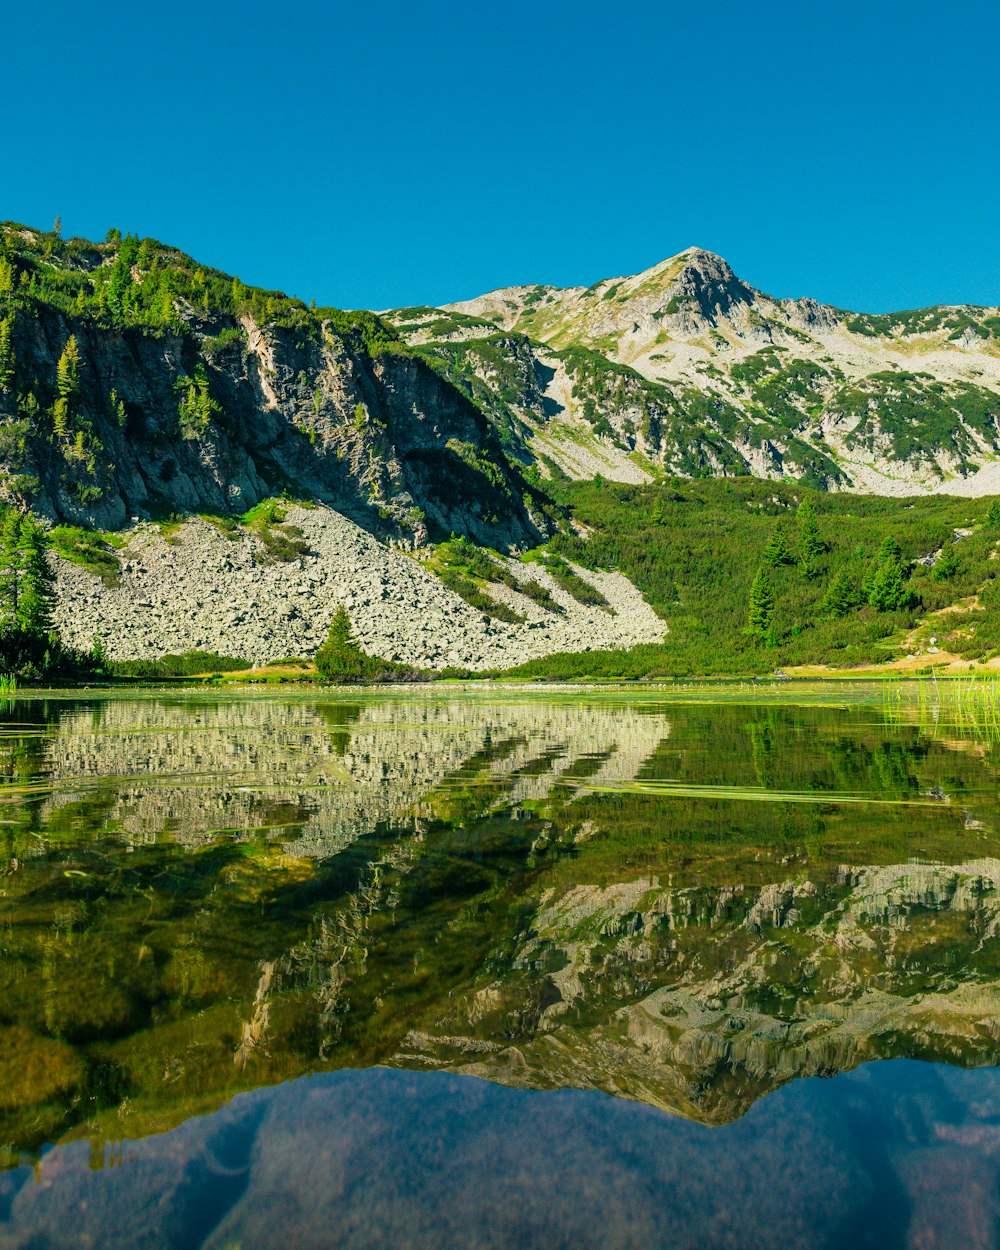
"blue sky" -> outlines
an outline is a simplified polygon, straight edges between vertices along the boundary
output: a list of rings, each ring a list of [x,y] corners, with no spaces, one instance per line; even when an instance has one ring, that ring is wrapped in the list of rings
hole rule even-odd
[[[810,295],[841,306],[877,311],[942,302],[1000,303],[1000,161],[995,94],[1000,57],[1000,4],[980,2],[836,3],[599,4],[590,0],[396,3],[261,3],[87,4],[50,0],[45,6],[9,5],[3,20],[5,121],[0,178],[0,216],[48,227],[58,212],[65,232],[101,238],[111,225],[164,240],[249,281],[348,308],[446,302],[519,282],[582,283],[639,270],[692,244],[719,251],[747,281],[775,295]]]

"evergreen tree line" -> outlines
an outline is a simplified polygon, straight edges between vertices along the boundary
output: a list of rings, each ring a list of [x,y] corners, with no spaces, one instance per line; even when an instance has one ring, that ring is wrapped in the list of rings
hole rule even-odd
[[[0,315],[39,300],[54,305],[68,315],[94,319],[119,328],[134,326],[150,333],[184,333],[186,324],[181,314],[184,306],[206,315],[250,316],[260,323],[274,323],[301,328],[315,328],[315,318],[301,300],[246,285],[239,279],[199,264],[190,257],[150,239],[111,229],[101,246],[74,239],[64,240],[55,232],[35,240],[6,234],[0,227]],[[93,264],[96,252],[104,263]]]
[[[93,653],[65,647],[53,626],[54,578],[48,559],[49,544],[45,530],[31,515],[12,508],[1,508],[0,513],[0,671],[22,679],[51,681],[100,675],[102,659],[99,647]]]
[[[835,571],[818,605],[820,613],[833,617],[844,617],[854,610],[866,605],[879,613],[902,613],[915,605],[916,597],[910,584],[910,569],[904,560],[902,548],[897,539],[889,535],[881,541],[876,557],[858,586],[843,568]],[[770,646],[776,645],[774,626],[776,595],[769,571],[797,561],[804,577],[811,578],[817,575],[816,559],[828,549],[820,537],[814,502],[808,497],[798,508],[799,533],[795,549],[790,545],[784,527],[780,524],[773,529],[766,544],[763,563],[752,582],[748,603],[747,634]],[[934,564],[932,576],[938,581],[947,581],[959,572],[960,560],[954,544],[943,547]],[[986,527],[1000,530],[1000,500],[994,500],[987,513]]]
[[[577,483],[555,478],[546,487],[581,526],[579,533],[563,532],[550,541],[550,548],[583,567],[620,570],[635,582],[668,627],[663,642],[634,649],[545,658],[522,667],[524,675],[577,677],[741,673],[784,665],[829,663],[839,667],[880,662],[896,654],[919,618],[949,605],[941,648],[975,660],[1000,654],[1000,533],[1000,501],[939,496],[903,500],[812,491],[799,485],[746,478],[688,480],[670,479],[641,486],[607,482]]]

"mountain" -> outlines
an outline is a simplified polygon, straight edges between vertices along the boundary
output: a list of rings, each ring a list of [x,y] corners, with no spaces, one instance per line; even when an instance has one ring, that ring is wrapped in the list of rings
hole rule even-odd
[[[877,662],[898,655],[947,654],[988,661],[1000,652],[994,559],[1000,511],[978,497],[1000,488],[1000,311],[961,306],[874,317],[758,293],[716,255],[693,248],[640,274],[579,288],[513,287],[453,306],[373,312],[320,308],[246,284],[159,242],[111,231],[103,243],[74,239],[0,222],[0,504],[36,514],[48,531],[56,589],[54,620],[65,642],[86,651],[96,636],[114,661],[143,663],[168,653],[194,651],[254,664],[315,653],[339,605],[347,608],[356,639],[369,653],[430,668],[610,676],[769,671],[780,664]],[[774,609],[767,628],[747,631],[747,603],[758,568],[768,568]],[[17,613],[0,588],[0,626]],[[0,670],[27,672],[20,659],[0,655]],[[848,492],[911,497],[861,500]],[[919,617],[948,609],[945,623]]]
[[[438,309],[400,309],[385,315],[408,341],[435,357],[506,434],[508,448],[541,465],[552,462],[572,477],[602,476],[625,481],[644,481],[658,469],[689,476],[746,474],[803,481],[822,488],[897,495],[926,490],[978,495],[1000,489],[1000,309],[949,305],[879,316],[847,312],[814,301],[771,298],[739,279],[722,257],[694,247],[634,276],[607,279],[586,287],[514,286]]]

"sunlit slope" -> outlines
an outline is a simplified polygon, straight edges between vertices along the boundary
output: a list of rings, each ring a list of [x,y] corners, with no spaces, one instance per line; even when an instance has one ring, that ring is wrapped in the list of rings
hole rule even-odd
[[[527,445],[578,477],[602,471],[578,450],[608,461],[604,476],[636,481],[633,454],[675,471],[693,474],[748,472],[765,477],[794,477],[832,488],[899,494],[925,489],[980,494],[996,489],[1000,374],[1000,309],[950,305],[881,316],[851,313],[806,299],[773,299],[739,279],[722,257],[694,247],[634,276],[607,279],[586,287],[513,286],[440,309],[403,309],[390,315],[402,334],[445,362],[501,423],[518,427]]]

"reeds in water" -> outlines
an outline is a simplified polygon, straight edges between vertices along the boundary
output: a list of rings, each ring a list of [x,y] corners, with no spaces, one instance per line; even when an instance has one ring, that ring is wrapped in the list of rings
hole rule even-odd
[[[925,732],[946,732],[992,744],[1000,741],[1000,675],[988,674],[939,679],[936,675],[914,679],[889,678],[883,683],[883,702],[887,717],[892,723],[914,723]]]

